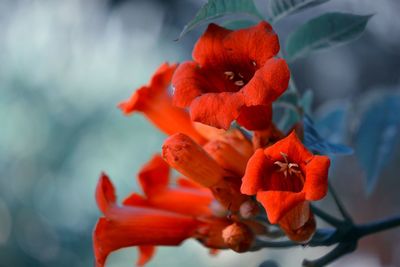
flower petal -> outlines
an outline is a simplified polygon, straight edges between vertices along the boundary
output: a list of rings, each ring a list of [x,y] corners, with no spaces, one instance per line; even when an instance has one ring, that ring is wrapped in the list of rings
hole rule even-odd
[[[138,175],[138,179],[141,186],[145,194],[150,197],[152,195],[156,194],[161,191],[165,190],[168,184],[169,180],[169,165],[163,160],[161,156],[157,154],[145,165],[143,166]]]
[[[125,114],[129,114],[135,111],[144,111],[147,107],[153,100],[151,99],[161,98],[165,96],[173,74],[176,68],[177,68],[177,64],[170,65],[167,63],[163,63],[156,71],[153,76],[149,85],[143,86],[139,89],[127,100],[120,103],[119,107]]]
[[[257,199],[264,207],[267,213],[268,218],[271,224],[275,224],[279,222],[289,211],[305,200],[305,192],[300,192],[296,193],[285,191],[259,191],[257,194]]]
[[[125,206],[129,206],[144,207],[151,207],[151,205],[148,200],[144,197],[136,193],[133,193],[123,200],[122,204]]]
[[[202,95],[198,97],[193,100],[190,106],[190,113],[192,120],[206,124],[214,127],[221,128],[227,130],[230,126],[232,122],[239,116],[239,112],[243,105],[243,99],[240,94],[227,92],[220,93],[207,93]]]
[[[240,111],[240,115],[236,118],[237,123],[249,130],[261,130],[269,128],[271,124],[272,118],[272,105],[258,105],[256,106],[243,106]]]
[[[203,148],[219,165],[225,169],[233,172],[239,176],[242,177],[245,171],[247,162],[247,158],[241,154],[229,144],[221,140],[212,140],[207,143]]]
[[[95,196],[96,196],[96,201],[99,208],[104,214],[108,211],[110,207],[115,205],[116,199],[115,190],[113,185],[108,176],[104,173],[102,173],[97,184]]]
[[[273,58],[267,61],[261,68],[257,70],[251,80],[242,88],[242,92],[245,98],[245,102],[247,106],[259,105],[269,105],[279,97],[288,87],[290,76],[289,68],[285,60],[281,59]]]
[[[201,89],[208,86],[208,82],[206,76],[202,75],[199,67],[196,62],[188,61],[190,62],[185,62],[179,65],[175,73],[172,78],[172,84],[174,89],[173,96],[173,104],[179,107],[183,108],[188,107],[195,97],[199,96],[203,93]]]
[[[203,35],[199,39],[195,45],[192,55],[193,59],[202,67],[207,66],[219,66],[226,61],[225,56],[225,49],[223,45],[223,39],[232,31],[219,26],[213,23],[210,23]]]
[[[227,36],[224,41],[224,46],[230,56],[235,57],[240,61],[246,60],[247,61],[254,61],[258,67],[265,64],[266,61],[278,53],[280,48],[278,37],[269,23],[263,21],[252,27],[235,31],[234,31]]]
[[[184,240],[193,236],[200,225],[198,221],[190,217],[162,211],[154,209],[134,207],[124,207],[113,209],[112,217],[103,217],[98,220],[93,235],[93,241],[96,260],[96,266],[104,266],[106,259],[111,252],[124,247],[147,245],[161,245],[174,246],[178,245]]]
[[[136,263],[137,266],[143,266],[148,262],[150,261],[154,254],[156,249],[155,246],[140,246],[138,247],[139,251],[139,257]]]
[[[282,152],[288,155],[289,162],[297,163],[301,167],[305,164],[312,159],[313,155],[301,142],[293,130],[288,136],[275,143],[275,144],[266,148],[265,151],[266,156],[270,158],[273,162],[277,160],[282,160]]]
[[[293,228],[287,227],[287,225],[283,224],[280,223],[280,226],[285,233],[292,241],[299,242],[305,244],[310,240],[315,232],[316,228],[316,222],[314,217],[312,213],[310,213],[310,215],[306,223],[300,227],[295,229]]]
[[[127,115],[128,115],[136,111],[142,112],[155,126],[168,135],[180,132],[187,134],[200,143],[204,143],[205,139],[194,129],[193,124],[187,111],[179,107],[173,106],[171,97],[168,93],[168,87],[170,83],[172,75],[175,71],[177,64],[169,65],[165,63],[157,70],[152,79],[150,85],[144,86],[134,92],[132,96],[127,100],[119,104],[120,109]]]
[[[305,183],[302,191],[306,193],[306,200],[320,200],[326,195],[328,187],[328,174],[330,163],[329,157],[325,156],[315,155],[312,159],[306,166],[306,171],[305,169],[306,177]]]
[[[263,189],[265,181],[264,176],[265,178],[265,172],[269,167],[268,161],[264,154],[263,148],[262,150],[261,148],[256,150],[252,157],[248,161],[246,169],[245,174],[242,179],[241,192],[248,195],[255,195],[258,191]]]

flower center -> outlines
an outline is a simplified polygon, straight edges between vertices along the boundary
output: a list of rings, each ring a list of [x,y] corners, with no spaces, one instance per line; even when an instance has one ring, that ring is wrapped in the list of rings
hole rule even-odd
[[[294,175],[299,177],[302,178],[302,176],[301,172],[297,163],[290,163],[288,160],[288,155],[282,152],[280,152],[284,160],[285,161],[275,161],[274,164],[278,166],[280,169],[279,168],[278,172],[283,172],[283,173],[286,178],[288,174],[290,175]]]
[[[244,80],[244,76],[240,73],[236,74],[232,71],[225,71],[224,74],[228,80],[232,81],[236,86],[241,87],[245,84]]]

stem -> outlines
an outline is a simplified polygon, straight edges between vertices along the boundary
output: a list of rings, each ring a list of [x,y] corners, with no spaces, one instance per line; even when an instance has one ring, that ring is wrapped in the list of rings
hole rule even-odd
[[[313,205],[311,205],[311,208],[314,213],[323,220],[333,226],[340,226],[342,223],[342,221],[336,218],[329,214],[317,207]]]
[[[359,238],[363,237],[364,236],[376,233],[393,228],[399,226],[400,226],[400,216],[396,216],[394,217],[385,219],[385,220],[378,221],[363,225],[357,226]]]
[[[251,251],[256,251],[262,248],[287,248],[299,246],[301,244],[296,243],[292,241],[265,241],[258,239],[255,242],[255,243],[251,249]]]
[[[331,194],[343,218],[347,221],[351,223],[353,223],[353,220],[350,215],[345,208],[342,202],[337,195],[333,187],[329,181],[328,182],[328,187],[329,191]]]

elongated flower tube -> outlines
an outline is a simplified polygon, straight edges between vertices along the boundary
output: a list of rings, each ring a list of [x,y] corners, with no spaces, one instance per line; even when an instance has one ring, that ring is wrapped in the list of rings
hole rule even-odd
[[[141,87],[135,91],[129,99],[120,103],[119,107],[123,112],[124,114],[128,115],[134,112],[141,112],[163,132],[169,135],[179,132],[185,133],[195,140],[200,143],[204,143],[205,140],[195,129],[188,113],[183,109],[172,105],[172,99],[168,92],[168,90],[172,76],[178,64],[169,65],[168,63],[163,63],[154,74],[149,84]]]
[[[258,201],[265,207],[269,221],[273,224],[280,224],[281,227],[292,240],[302,242],[308,240],[315,231],[315,221],[309,206],[309,201],[313,201],[321,199],[327,194],[327,181],[330,162],[329,158],[325,156],[315,155],[308,151],[297,137],[294,131],[289,136],[264,149],[258,148],[247,164],[246,172],[242,180],[241,192],[248,195],[256,195]]]
[[[190,179],[210,189],[217,200],[225,207],[233,211],[238,211],[242,203],[246,201],[248,197],[240,193],[240,177],[234,176],[222,168],[201,146],[196,143],[189,137],[183,134],[176,134],[171,136],[164,142],[162,150],[162,155],[164,159],[169,165]]]
[[[196,236],[198,230],[204,224],[190,216],[186,216],[153,208],[128,206],[118,206],[116,203],[116,197],[113,185],[104,173],[100,179],[96,191],[96,199],[99,209],[103,212],[104,216],[99,219],[95,227],[93,235],[93,239],[96,262],[96,266],[104,266],[106,259],[110,253],[121,248],[132,246],[139,246],[140,257],[136,265],[143,265],[149,260],[155,249],[151,247],[157,245],[176,246],[188,238]]]
[[[172,83],[174,88],[173,100],[175,105],[182,107],[189,107],[192,120],[219,128],[228,129],[234,120],[249,130],[259,130],[268,128],[271,121],[272,113],[271,104],[287,89],[290,75],[286,62],[282,59],[274,58],[280,48],[278,38],[270,24],[264,21],[255,26],[234,31],[221,27],[215,24],[210,24],[205,32],[196,43],[192,54],[193,60],[181,64],[173,75]]]

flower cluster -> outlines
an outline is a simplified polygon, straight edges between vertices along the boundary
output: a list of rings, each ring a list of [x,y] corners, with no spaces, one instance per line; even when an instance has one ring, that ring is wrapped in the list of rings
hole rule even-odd
[[[169,136],[164,142],[161,155],[157,154],[139,171],[138,180],[144,195],[133,193],[118,206],[113,186],[106,174],[101,175],[96,191],[97,203],[103,214],[95,228],[93,238],[97,266],[104,266],[107,256],[112,252],[123,247],[138,246],[140,255],[136,265],[144,265],[153,255],[155,246],[175,246],[189,238],[196,239],[213,252],[217,249],[231,249],[238,252],[254,250],[257,237],[267,235],[272,224],[277,224],[292,241],[304,243],[311,238],[317,226],[308,202],[321,199],[326,195],[329,160],[326,156],[314,155],[304,146],[294,130],[286,135],[272,123],[272,103],[287,89],[290,77],[288,66],[284,60],[276,57],[279,50],[279,42],[276,34],[267,22],[262,22],[253,27],[232,31],[211,23],[195,45],[193,52],[193,61],[170,65],[165,63],[156,71],[149,84],[138,89],[130,98],[118,105],[125,114],[141,112],[162,131]],[[171,167],[184,177],[170,177]],[[250,139],[242,127],[253,133]],[[238,127],[230,127],[233,121],[237,121]]]

